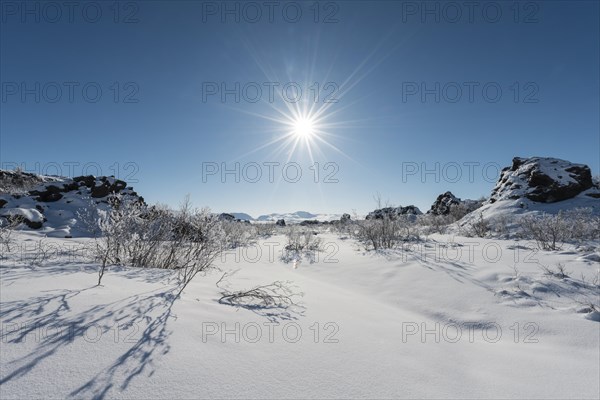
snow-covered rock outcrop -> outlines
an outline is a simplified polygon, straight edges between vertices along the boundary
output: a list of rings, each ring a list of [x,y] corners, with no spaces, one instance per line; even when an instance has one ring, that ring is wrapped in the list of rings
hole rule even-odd
[[[502,218],[512,219],[514,224],[518,225],[518,217],[531,214],[556,214],[576,209],[588,209],[593,215],[600,215],[600,182],[593,181],[590,169],[587,165],[572,163],[562,159],[540,157],[524,158],[515,157],[511,166],[503,169],[498,181],[492,191],[489,201],[481,207],[463,218],[459,224],[464,226],[474,222],[481,216],[486,220],[492,220]]]
[[[18,171],[6,171],[0,170],[0,220],[22,222],[26,228],[40,230],[49,236],[62,237],[85,236],[88,229],[80,217],[84,213],[89,213],[93,208],[100,209],[110,207],[108,197],[116,193],[132,196],[143,202],[143,198],[123,181],[112,177],[106,177],[84,176],[72,178],[36,175]]]
[[[456,206],[463,205],[466,211],[471,211],[476,209],[481,206],[481,201],[467,199],[463,200],[455,196],[449,191],[439,195],[431,207],[427,212],[427,214],[440,215],[446,215],[450,214],[452,206]]]
[[[511,166],[504,168],[498,181],[491,194],[490,201],[525,198],[536,202],[547,203],[552,203],[573,198],[579,194],[593,187],[593,183],[590,168],[586,165],[572,163],[561,159],[540,157],[525,158],[515,157]],[[589,196],[599,198],[598,191],[594,191],[587,194]]]
[[[376,219],[382,219],[385,217],[392,219],[396,219],[398,216],[405,215],[421,215],[422,213],[419,208],[413,205],[411,205],[404,207],[401,206],[397,207],[388,207],[380,209],[377,209],[369,213],[366,217],[367,220]]]

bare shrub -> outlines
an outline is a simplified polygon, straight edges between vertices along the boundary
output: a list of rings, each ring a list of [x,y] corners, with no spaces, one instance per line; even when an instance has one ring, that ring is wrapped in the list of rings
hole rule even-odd
[[[482,238],[487,236],[490,231],[490,223],[483,218],[483,213],[480,212],[476,220],[470,222],[467,226],[467,234],[470,236],[480,237]]]
[[[456,204],[450,204],[449,211],[446,215],[427,214],[420,217],[418,222],[423,228],[425,232],[429,234],[434,233],[439,233],[441,234],[446,233],[448,227],[452,224],[457,222],[470,213],[481,207],[485,200],[485,197],[478,200],[466,200]],[[474,234],[468,231],[463,233],[468,236]]]
[[[285,234],[287,241],[284,250],[281,255],[281,260],[287,263],[287,262],[294,261],[294,267],[296,267],[296,263],[306,257],[312,264],[317,258],[318,252],[323,251],[323,244],[321,239],[317,237],[317,233],[310,229],[297,225],[292,225],[285,228]]]
[[[15,219],[10,220],[5,218],[0,218],[0,248],[4,253],[4,251],[9,252],[11,251],[11,246],[14,241],[12,237],[14,231],[17,227],[19,225],[19,221]]]
[[[234,221],[222,220],[221,224],[224,234],[225,241],[224,244],[225,247],[231,249],[248,245],[254,240],[257,235],[256,231],[250,224],[238,221]]]
[[[536,216],[526,216],[521,219],[521,235],[526,238],[535,240],[540,249],[549,250],[560,250],[565,242],[580,242],[588,240],[593,240],[597,241],[600,237],[600,216],[594,214],[592,208],[577,208],[565,211],[560,211],[555,215],[544,214]]]
[[[267,238],[273,235],[275,231],[275,224],[270,222],[266,222],[268,223],[257,223],[252,225],[252,226],[255,230],[258,237]]]
[[[93,237],[96,237],[102,233],[99,222],[100,218],[100,214],[98,209],[98,205],[93,199],[89,198],[86,206],[82,207],[76,211],[77,218],[82,227]]]
[[[555,269],[545,265],[540,265],[540,270],[541,268],[544,274],[544,275],[554,277],[561,279],[564,279],[570,277],[571,272],[567,270],[564,264],[560,263],[558,263]]]
[[[298,226],[289,226],[286,233],[287,243],[285,247],[286,250],[299,252],[306,251],[321,251],[321,241],[312,230],[304,229]]]
[[[207,209],[192,209],[187,198],[176,212],[172,212],[164,207],[147,207],[144,203],[117,194],[112,200],[112,207],[108,210],[100,212],[99,224],[102,235],[96,240],[96,253],[101,262],[98,284],[100,284],[107,265],[114,264],[145,268],[175,269],[181,288],[179,294],[198,273],[207,270],[223,249],[222,243],[226,242],[226,237],[219,219]]]
[[[563,214],[568,230],[568,240],[576,241],[595,240],[600,239],[600,215],[595,215],[592,208],[576,208],[574,209],[566,210]]]
[[[403,235],[402,228],[403,223],[400,220],[394,213],[384,212],[379,216],[369,219],[355,222],[355,238],[360,241],[368,247],[372,247],[374,250],[383,249],[390,249],[395,247],[402,242],[406,235]],[[394,208],[387,200],[384,207],[381,196],[378,192],[374,197],[376,205],[376,209],[381,210],[386,209],[390,210]]]
[[[569,229],[569,224],[562,211],[555,215],[544,214],[535,216],[531,215],[525,216],[521,219],[521,234],[526,238],[535,240],[538,248],[545,250],[559,250],[562,246],[564,242],[568,240],[570,236]]]
[[[409,220],[408,216],[399,216],[395,219],[384,214],[383,218],[359,221],[354,222],[355,229],[354,232],[355,238],[374,250],[383,249],[392,249],[405,242],[417,238],[418,240],[418,233],[415,224]]]
[[[295,300],[296,297],[302,297],[303,293],[295,291],[296,288],[291,281],[276,281],[269,284],[256,286],[250,289],[233,291],[223,287],[222,283],[225,278],[232,274],[224,273],[216,284],[221,290],[221,296],[218,303],[249,308],[276,308],[287,309],[288,307],[300,305]]]
[[[558,263],[557,266],[557,275],[562,279],[569,277],[570,271],[567,271],[565,265],[561,263]]]
[[[505,239],[509,239],[511,235],[510,227],[513,222],[513,218],[509,215],[500,215],[494,217],[489,220],[489,224],[490,232],[497,236]]]
[[[598,289],[600,289],[600,269],[594,276],[594,277],[591,281],[591,285],[597,288]]]
[[[429,234],[434,233],[438,233],[443,234],[451,223],[455,221],[448,215],[443,215],[427,214],[419,218],[419,222],[423,228],[425,233]]]
[[[344,240],[349,237],[353,236],[356,229],[356,221],[360,219],[355,210],[353,210],[352,218],[349,214],[343,214],[340,220],[336,221],[331,221],[330,224],[329,230],[339,235],[340,239]]]
[[[481,202],[469,202],[465,201],[458,204],[451,204],[449,214],[448,214],[450,222],[451,223],[458,221],[468,214],[481,206]]]

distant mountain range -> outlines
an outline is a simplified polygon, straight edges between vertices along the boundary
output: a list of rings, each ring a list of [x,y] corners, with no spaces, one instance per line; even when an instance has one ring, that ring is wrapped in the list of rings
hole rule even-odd
[[[341,214],[314,214],[304,211],[297,211],[290,213],[275,213],[264,215],[260,215],[259,217],[255,218],[246,213],[237,212],[229,213],[237,219],[243,220],[263,222],[275,222],[278,220],[283,219],[287,222],[301,222],[307,220],[330,221],[340,219]]]

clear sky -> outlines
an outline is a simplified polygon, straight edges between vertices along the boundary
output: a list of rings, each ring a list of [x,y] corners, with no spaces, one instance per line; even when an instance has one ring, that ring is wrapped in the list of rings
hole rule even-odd
[[[475,198],[489,194],[500,168],[509,165],[514,156],[551,156],[588,164],[597,175],[600,168],[599,83],[600,14],[598,1],[395,2],[373,0],[328,2],[202,2],[198,1],[80,2],[1,2],[1,79],[2,83],[0,161],[4,169],[19,164],[32,171],[66,175],[115,174],[128,181],[149,201],[176,205],[188,193],[195,205],[211,207],[215,211],[247,212],[252,215],[303,210],[318,213],[366,212],[374,208],[374,193],[396,205],[416,204],[425,212],[439,193],[449,190],[461,198]]]

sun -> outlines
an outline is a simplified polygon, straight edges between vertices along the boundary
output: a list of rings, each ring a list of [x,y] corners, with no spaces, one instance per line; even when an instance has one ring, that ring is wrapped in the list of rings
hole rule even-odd
[[[307,139],[311,137],[315,134],[315,126],[314,121],[309,118],[301,117],[293,121],[293,132],[297,137]]]

